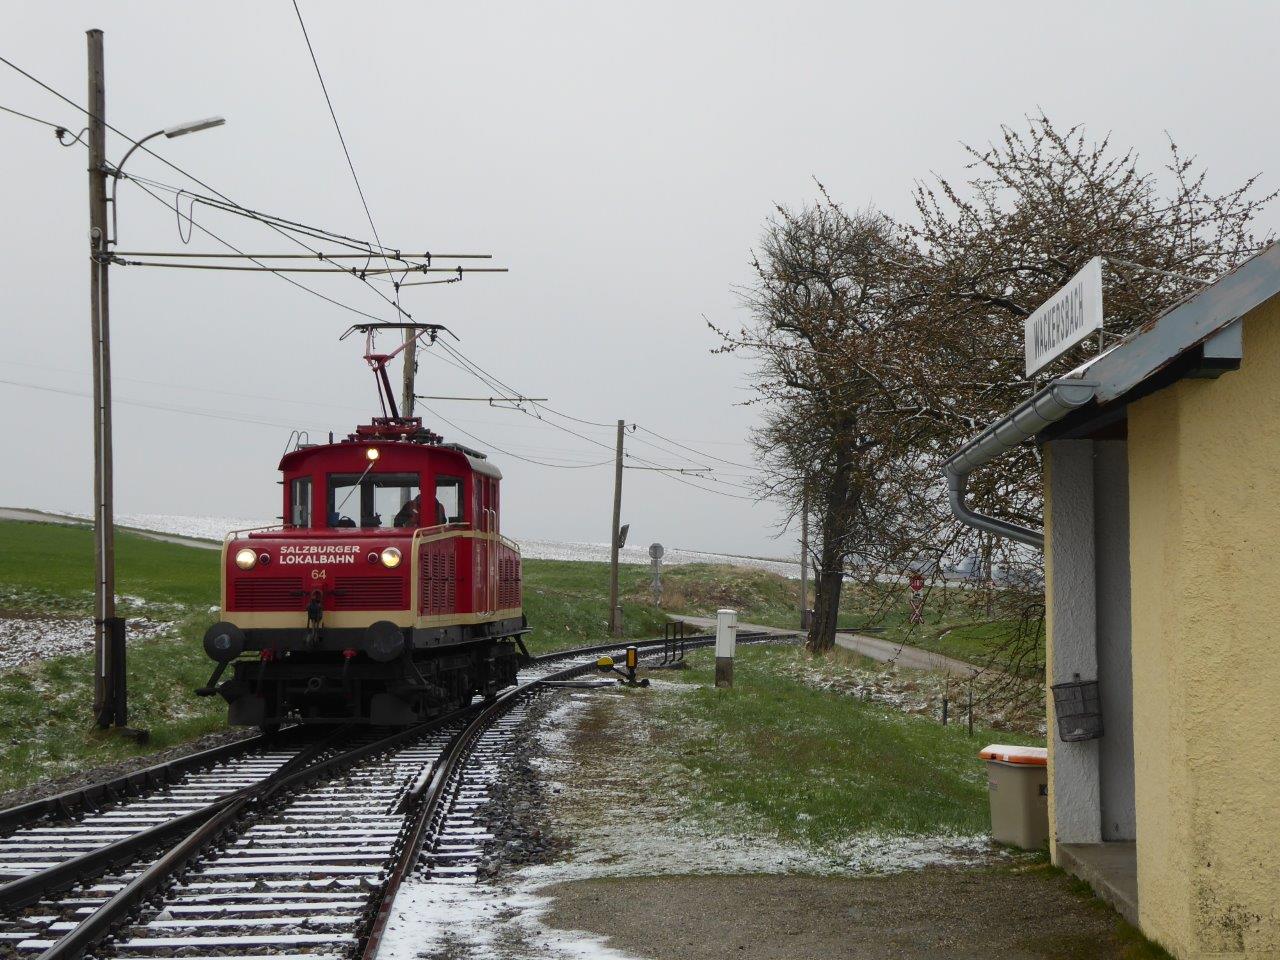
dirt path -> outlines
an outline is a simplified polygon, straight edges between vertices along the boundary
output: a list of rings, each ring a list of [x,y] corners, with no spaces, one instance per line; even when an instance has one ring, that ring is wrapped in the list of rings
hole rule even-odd
[[[1038,864],[1032,867],[936,868],[871,878],[783,876],[695,876],[588,880],[557,885],[540,892],[555,898],[545,923],[564,930],[580,930],[607,939],[608,946],[640,960],[720,960],[727,957],[775,960],[917,960],[945,957],[949,960],[1124,960],[1136,945],[1113,913],[1075,891],[1066,877]]]
[[[836,644],[843,648],[881,662],[893,662],[906,669],[944,673],[963,679],[967,679],[983,672],[981,668],[963,661],[921,648],[893,642],[882,638],[839,631],[836,636]],[[713,618],[680,615],[671,618],[694,625],[701,629],[714,630],[716,622]],[[741,623],[737,626],[743,631],[760,631],[772,633],[789,633],[794,632],[753,624]]]

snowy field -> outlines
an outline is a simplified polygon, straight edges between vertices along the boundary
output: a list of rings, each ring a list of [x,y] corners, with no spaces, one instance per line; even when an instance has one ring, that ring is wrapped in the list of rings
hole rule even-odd
[[[47,659],[65,654],[84,652],[94,647],[94,626],[91,617],[41,616],[6,608],[8,604],[22,601],[19,597],[7,595],[0,598],[0,670],[8,670],[39,659]],[[140,614],[127,619],[128,638],[132,642],[167,635],[174,624],[160,615]]]
[[[221,541],[228,531],[249,529],[271,525],[273,521],[261,519],[169,514],[117,514],[116,521],[120,526],[206,540]],[[799,577],[799,562],[695,551],[667,546],[663,559],[663,565],[683,565],[697,563],[716,563],[769,571],[794,579]],[[524,558],[540,559],[608,562],[610,553],[609,545],[600,543],[564,542],[517,537]],[[648,545],[626,547],[620,552],[620,563],[649,565]],[[77,513],[71,515],[88,519],[88,515]]]
[[[652,766],[653,756],[614,742],[608,762],[617,779],[582,770],[581,743],[584,729],[596,729],[590,708],[608,695],[622,715],[616,727],[646,737],[652,723],[643,698],[618,695],[617,691],[565,692],[536,728],[537,767],[551,791],[556,834],[572,838],[568,853],[552,862],[524,866],[487,883],[471,877],[411,879],[398,892],[380,955],[392,960],[636,960],[636,956],[611,947],[597,935],[550,926],[546,919],[555,906],[552,886],[579,880],[700,874],[799,874],[813,876],[857,876],[882,875],[932,866],[972,866],[992,863],[1004,856],[985,835],[910,836],[861,834],[823,850],[755,829],[740,829],[748,821],[739,810],[725,810],[722,818],[710,820],[693,812],[681,774]],[[636,783],[647,783],[642,829],[620,828],[619,820],[599,813],[634,809]],[[664,696],[683,696],[690,686],[655,680],[648,692]]]

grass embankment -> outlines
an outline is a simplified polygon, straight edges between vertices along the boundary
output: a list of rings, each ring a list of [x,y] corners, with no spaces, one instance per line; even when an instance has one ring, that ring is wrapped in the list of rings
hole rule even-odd
[[[219,593],[217,552],[156,541],[122,530],[117,533],[117,581],[124,614],[140,612],[175,623],[167,637],[130,643],[129,672],[130,725],[151,731],[148,745],[94,729],[88,720],[93,693],[90,653],[57,656],[0,673],[0,792],[171,746],[226,727],[226,706],[219,698],[197,698],[192,691],[206,682],[212,669],[200,643]],[[91,617],[93,548],[89,527],[0,520],[0,614],[82,618]],[[530,560],[524,566],[526,609],[534,632],[527,641],[535,653],[605,641],[609,568],[603,564]],[[623,605],[628,637],[651,637],[662,633],[663,614],[649,604],[628,602]],[[626,567],[623,573],[623,588],[630,587],[644,572]]]
[[[586,561],[526,560],[522,564],[524,610],[533,631],[525,640],[530,651],[536,654],[607,641],[609,578],[609,564]],[[629,638],[661,637],[667,618],[663,611],[655,607],[634,589],[641,581],[648,583],[647,568],[624,564],[619,573],[623,612],[624,635]]]
[[[663,676],[699,687],[664,701],[665,725],[676,740],[675,752],[688,773],[699,807],[709,814],[723,806],[739,809],[784,837],[826,846],[867,832],[897,835],[974,834],[988,831],[987,782],[976,752],[988,742],[1044,743],[1018,734],[977,729],[971,738],[963,725],[941,726],[935,719],[905,714],[894,707],[823,689],[796,677],[805,670],[832,677],[866,667],[863,659],[838,653],[814,661],[798,646],[743,646],[738,647],[733,689],[718,690],[713,687],[713,656],[705,650],[690,655],[691,669]]]
[[[207,609],[218,600],[217,553],[153,541],[121,531],[117,536],[117,577],[125,614],[147,609],[154,616],[174,621],[173,636],[130,643],[129,679],[130,725],[150,730],[152,740],[144,746],[111,733],[95,730],[88,719],[93,700],[91,654],[62,655],[0,673],[0,790],[5,790],[172,746],[225,726],[225,705],[197,697],[191,692],[207,680],[211,667],[198,642],[208,621]],[[12,612],[44,616],[86,618],[92,615],[93,538],[88,527],[0,521],[0,595]]]
[[[891,641],[916,646],[979,665],[985,663],[992,649],[1018,627],[1016,622],[988,617],[982,592],[952,584],[941,584],[928,591],[922,624],[910,624],[910,590],[898,584],[863,585],[846,582],[841,599],[840,628],[855,632],[868,632]],[[740,621],[795,630],[798,624],[798,583],[767,571],[720,565],[697,564],[664,569],[662,609],[670,612],[712,617],[721,606],[737,609]],[[638,581],[625,595],[638,599],[648,597],[648,569]]]

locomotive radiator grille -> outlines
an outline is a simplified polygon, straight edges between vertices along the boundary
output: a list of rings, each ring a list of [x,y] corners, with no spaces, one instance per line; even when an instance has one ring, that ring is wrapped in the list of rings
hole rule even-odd
[[[429,552],[424,551],[421,564],[420,604],[423,614],[434,615],[454,612],[456,608],[457,591],[456,560],[451,544],[448,551]]]
[[[407,606],[404,580],[400,577],[338,577],[335,582],[333,607],[337,610],[374,610],[403,609]]]
[[[499,557],[498,608],[503,609],[510,609],[521,606],[521,568],[519,556],[508,555]]]
[[[253,577],[234,580],[232,598],[236,609],[247,611],[295,610],[303,606],[304,591],[301,578],[293,577]]]

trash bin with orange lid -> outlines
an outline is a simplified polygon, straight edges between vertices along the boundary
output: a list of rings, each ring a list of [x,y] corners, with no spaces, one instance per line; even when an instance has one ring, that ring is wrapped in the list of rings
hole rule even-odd
[[[987,764],[992,836],[996,841],[1026,849],[1039,849],[1046,844],[1048,836],[1047,789],[1047,748],[992,744],[983,749],[979,755]]]

